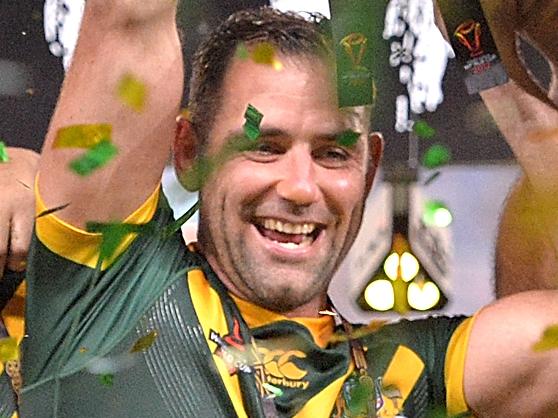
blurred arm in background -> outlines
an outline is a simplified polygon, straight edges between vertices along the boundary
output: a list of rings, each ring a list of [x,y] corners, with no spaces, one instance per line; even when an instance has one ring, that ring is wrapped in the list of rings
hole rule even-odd
[[[554,29],[558,23],[558,0],[523,0],[509,1],[480,0],[500,54],[512,81],[507,84],[482,92],[481,97],[513,151],[522,169],[521,177],[512,190],[503,211],[498,236],[496,254],[496,296],[500,297],[526,290],[558,288],[558,64],[558,39]],[[538,87],[531,79],[516,50],[516,37],[518,33],[538,49],[548,61],[553,75],[547,92]]]
[[[24,270],[33,227],[35,210],[34,203],[33,186],[39,155],[33,151],[21,148],[9,148],[7,150],[10,160],[5,163],[0,163],[0,190],[2,194],[0,200],[0,277],[1,279],[6,268],[13,271],[20,271]]]

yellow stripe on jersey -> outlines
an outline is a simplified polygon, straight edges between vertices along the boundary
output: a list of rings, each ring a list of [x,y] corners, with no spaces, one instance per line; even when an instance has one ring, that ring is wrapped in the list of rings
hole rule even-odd
[[[416,353],[407,347],[400,345],[394,354],[383,377],[382,382],[384,387],[394,386],[399,390],[402,400],[405,401],[414,387],[425,367],[424,363]]]
[[[210,286],[201,270],[193,270],[188,273],[188,284],[194,308],[204,333],[205,338],[211,352],[215,351],[216,345],[209,340],[210,329],[222,335],[227,335],[229,332],[220,298],[216,291]],[[326,338],[333,333],[334,322],[330,317],[314,318],[303,318],[291,319],[240,299],[231,295],[237,304],[249,327],[257,327],[281,320],[293,320],[305,326],[309,330],[317,344],[327,345]],[[331,383],[308,401],[305,405],[294,417],[298,418],[329,418],[338,394],[342,388],[344,382],[353,370],[352,363],[345,375],[340,377]],[[225,363],[220,356],[212,355],[222,380],[229,395],[237,415],[242,418],[247,417],[243,404],[239,381],[236,375],[231,376]]]
[[[16,339],[19,346],[24,336],[25,301],[26,291],[26,283],[24,280],[18,288],[12,297],[8,302],[0,314],[4,323],[8,335]],[[4,371],[4,365],[0,362],[0,376]]]
[[[464,379],[465,359],[470,335],[476,315],[467,319],[460,324],[451,337],[447,350],[444,372],[446,389],[446,402],[448,415],[452,416],[464,413],[469,410],[464,393],[464,387],[463,383]]]
[[[221,335],[227,335],[229,332],[220,298],[216,291],[210,286],[201,270],[193,270],[188,273],[188,284],[192,302],[200,323],[202,327],[206,342],[211,352],[215,351],[216,345],[209,340],[210,330],[217,332]],[[214,354],[212,355],[220,375],[234,407],[235,411],[239,418],[248,418],[244,408],[238,379],[237,375],[231,376],[223,359]]]
[[[299,412],[295,416],[295,418],[329,418],[331,414],[338,395],[345,381],[354,370],[354,367],[352,361],[345,375],[334,381],[309,400]]]
[[[283,320],[288,320],[299,323],[309,330],[313,337],[315,343],[321,348],[325,348],[331,339],[334,331],[334,321],[331,316],[325,315],[315,318],[298,317],[288,318],[280,314],[267,310],[235,296],[231,294],[231,296],[242,313],[243,318],[250,328],[260,327],[275,322]]]
[[[26,294],[26,283],[24,280],[19,286],[12,297],[1,312],[1,316],[9,336],[15,338],[20,345],[24,335],[25,300]]]
[[[58,255],[74,262],[94,269],[98,260],[101,233],[90,233],[61,220],[54,213],[36,220],[36,233],[40,241],[50,250]],[[160,189],[159,185],[148,199],[135,211],[125,219],[125,223],[141,224],[149,222],[152,218],[157,208]],[[102,269],[106,269],[116,258],[126,250],[133,241],[137,234],[131,233],[124,238],[111,258],[103,262]],[[35,181],[36,213],[38,214],[48,209],[38,193],[38,176]]]
[[[384,403],[379,412],[379,417],[393,417],[398,415],[403,410],[403,406],[408,397],[424,370],[425,366],[421,358],[413,351],[407,347],[400,345],[395,352],[383,376],[382,385],[385,390],[382,395]],[[392,391],[394,396],[389,396]]]

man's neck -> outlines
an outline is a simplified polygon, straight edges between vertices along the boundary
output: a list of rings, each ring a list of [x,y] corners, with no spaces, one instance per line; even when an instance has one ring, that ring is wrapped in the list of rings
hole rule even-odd
[[[245,294],[241,290],[237,288],[222,270],[210,252],[205,254],[202,248],[198,245],[198,251],[203,254],[209,264],[217,277],[230,293],[241,299],[266,309],[282,315],[288,318],[316,318],[321,316],[320,311],[328,308],[328,303],[327,292],[322,294],[308,302],[291,310],[284,312],[278,312],[265,306],[263,306],[250,298],[249,294]]]

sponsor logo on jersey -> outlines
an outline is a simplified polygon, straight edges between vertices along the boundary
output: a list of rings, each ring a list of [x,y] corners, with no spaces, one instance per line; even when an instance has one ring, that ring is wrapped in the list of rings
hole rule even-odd
[[[302,369],[292,360],[298,359],[302,359],[307,356],[304,352],[297,350],[273,350],[262,347],[258,347],[259,356],[263,364],[264,373],[266,377],[266,381],[273,385],[306,390],[311,382],[304,379],[309,372]]]

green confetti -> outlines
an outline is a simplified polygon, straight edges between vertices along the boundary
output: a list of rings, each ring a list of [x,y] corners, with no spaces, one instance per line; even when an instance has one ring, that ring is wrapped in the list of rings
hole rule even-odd
[[[210,156],[204,156],[198,157],[190,169],[183,173],[180,178],[180,183],[190,191],[199,190],[213,172],[223,165],[227,161],[236,154],[254,149],[257,145],[256,141],[249,139],[246,135],[242,135],[233,138],[227,143],[222,148],[217,154]],[[181,229],[179,226],[176,230]]]
[[[358,140],[360,136],[360,133],[351,130],[347,130],[343,132],[337,137],[337,143],[342,146],[350,147],[355,145]]]
[[[413,133],[419,137],[425,139],[429,139],[433,138],[436,134],[436,130],[429,125],[426,121],[422,120],[419,120],[414,122],[412,129],[413,129]]]
[[[423,210],[422,219],[425,225],[429,226],[440,227],[446,227],[450,225],[453,219],[450,211],[447,207],[442,201],[436,200],[430,200],[425,202]]]
[[[117,91],[118,95],[122,102],[137,112],[141,112],[144,108],[147,94],[147,89],[144,83],[139,80],[131,73],[126,73],[119,81]]]
[[[368,406],[371,399],[374,399],[374,385],[372,379],[368,376],[363,376],[357,377],[355,376],[351,377],[350,388],[350,392],[348,402],[348,406],[352,415],[357,416],[364,414],[368,411]]]
[[[237,46],[236,50],[236,54],[235,52],[236,57],[242,60],[246,60],[249,59],[250,55],[250,54],[246,45],[244,42],[242,42]]]
[[[80,176],[88,176],[94,171],[106,165],[111,159],[115,157],[118,151],[116,147],[108,140],[103,140],[92,148],[84,155],[75,159],[70,162],[70,169]]]
[[[3,141],[0,141],[0,163],[5,163],[9,162],[9,158],[6,145],[5,144]]]
[[[268,383],[263,383],[263,385],[262,385],[265,389],[271,393],[276,397],[280,397],[283,396],[283,392],[282,389],[279,388],[272,385]]]
[[[102,239],[99,251],[99,256],[101,260],[110,259],[128,234],[135,233],[155,233],[155,228],[152,223],[142,224],[134,224],[113,222],[109,223],[87,222],[86,225],[87,232],[102,233]]]
[[[110,387],[112,387],[114,382],[114,375],[112,374],[103,374],[99,376],[100,383],[105,386]]]
[[[8,361],[13,361],[19,359],[19,348],[16,339],[12,337],[8,337],[0,339],[0,363],[4,363]]]
[[[156,330],[154,330],[139,338],[134,344],[130,351],[130,353],[135,353],[145,351],[151,347],[154,343],[158,335]]]
[[[70,205],[70,203],[68,203],[63,205],[48,209],[45,210],[38,214],[35,219],[38,219],[43,217],[54,213],[60,211],[64,209]]]
[[[439,144],[431,146],[423,157],[422,163],[425,167],[430,169],[438,167],[447,164],[451,159],[451,154],[449,150],[446,146]]]
[[[164,235],[165,237],[169,237],[178,231],[182,226],[185,223],[192,217],[199,208],[199,199],[188,211],[172,223],[165,228]]]
[[[79,124],[64,127],[59,129],[56,134],[56,137],[53,143],[53,148],[92,148],[100,143],[104,141],[110,141],[112,137],[112,125],[108,124]]]
[[[245,117],[244,132],[248,138],[254,141],[257,140],[260,135],[260,130],[259,128],[264,115],[249,103],[245,112],[244,117]]]
[[[533,345],[532,349],[536,352],[543,352],[558,348],[558,324],[549,326],[545,329],[543,335],[539,341]]]

